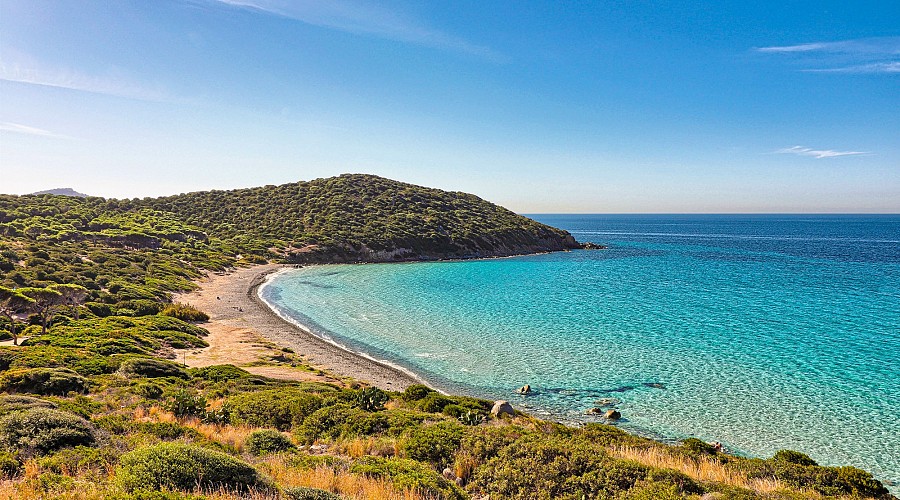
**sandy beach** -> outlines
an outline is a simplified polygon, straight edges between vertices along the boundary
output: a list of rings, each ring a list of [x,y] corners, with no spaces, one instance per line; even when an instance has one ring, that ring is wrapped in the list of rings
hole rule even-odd
[[[199,324],[211,333],[206,339],[210,346],[203,349],[180,350],[176,352],[178,359],[193,367],[221,364],[233,364],[257,375],[283,379],[317,381],[349,385],[355,382],[367,383],[386,390],[401,391],[410,385],[419,382],[401,371],[346,351],[316,337],[277,316],[256,296],[256,289],[269,274],[285,267],[276,263],[238,269],[226,274],[212,273],[197,282],[200,290],[175,296],[174,301],[190,304],[210,315],[210,321]]]

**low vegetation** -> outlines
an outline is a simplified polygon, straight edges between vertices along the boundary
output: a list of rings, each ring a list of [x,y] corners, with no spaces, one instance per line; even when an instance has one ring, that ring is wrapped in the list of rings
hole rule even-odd
[[[522,415],[493,417],[490,401],[440,394],[424,386],[413,386],[398,394],[364,386],[352,389],[328,384],[267,379],[230,365],[187,368],[176,362],[175,349],[205,348],[204,312],[170,301],[173,292],[189,290],[203,273],[261,261],[384,260],[508,254],[518,251],[562,249],[575,243],[566,233],[532,222],[469,195],[429,190],[369,176],[345,177],[238,191],[197,193],[153,200],[112,200],[50,196],[0,196],[0,337],[10,341],[0,351],[0,498],[141,499],[460,499],[471,498],[654,499],[697,498],[748,499],[891,498],[885,487],[866,472],[852,467],[823,467],[801,453],[785,450],[766,460],[726,455],[696,439],[674,447],[624,433],[615,427],[595,424],[571,428]]]

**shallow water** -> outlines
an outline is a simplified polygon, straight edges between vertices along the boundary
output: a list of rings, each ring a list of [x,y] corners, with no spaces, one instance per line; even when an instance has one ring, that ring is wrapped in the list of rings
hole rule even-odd
[[[731,451],[765,457],[782,448],[800,449],[823,464],[857,465],[889,481],[900,482],[900,293],[900,216],[574,216],[552,215],[533,218],[571,231],[578,240],[608,244],[609,249],[465,262],[316,266],[279,274],[261,291],[262,297],[283,313],[349,347],[406,367],[441,388],[485,397],[509,399],[521,408],[562,421],[583,421],[597,399],[612,398],[624,417],[621,427],[665,440],[691,436],[723,442]],[[529,383],[536,393],[526,398],[512,394],[513,388]]]

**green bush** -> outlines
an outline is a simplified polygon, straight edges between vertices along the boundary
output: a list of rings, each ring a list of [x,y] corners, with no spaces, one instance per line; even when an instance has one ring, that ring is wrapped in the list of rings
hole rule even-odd
[[[134,394],[141,396],[148,399],[158,399],[164,394],[164,389],[160,385],[150,382],[143,382],[134,386],[133,390]]]
[[[461,500],[467,497],[455,484],[448,481],[427,465],[409,459],[372,457],[367,456],[352,465],[350,469],[352,473],[390,480],[396,488],[417,490],[431,497],[452,500]]]
[[[314,488],[302,487],[286,488],[283,494],[290,500],[341,500],[343,497],[325,490]]]
[[[92,445],[95,441],[95,431],[92,425],[86,420],[78,416],[58,410],[45,408],[33,408],[22,411],[11,413],[0,419],[0,448],[13,452],[21,452],[27,455],[43,454],[61,448],[82,445]]]
[[[137,449],[122,456],[116,470],[116,477],[120,486],[127,491],[171,489],[185,491],[192,491],[198,488],[207,491],[223,489],[229,491],[245,492],[255,489],[266,489],[269,483],[250,465],[226,454],[191,445],[179,443],[162,443],[155,445]]]
[[[688,438],[682,441],[682,448],[690,455],[700,456],[701,455],[712,455],[716,454],[716,450],[713,445],[696,438]]]
[[[788,450],[780,450],[775,453],[771,460],[778,462],[782,462],[787,463],[806,466],[814,466],[818,465],[812,458],[805,454],[792,450]]]
[[[21,470],[22,465],[12,452],[0,452],[0,480],[11,479],[18,475]]]
[[[614,498],[623,494],[648,475],[649,469],[638,463],[610,458],[603,447],[579,440],[556,436],[529,434],[506,447],[475,470],[470,483],[473,490],[488,493],[492,497],[517,500],[537,498],[571,499],[590,498]]]
[[[107,472],[117,460],[116,449],[108,447],[100,448],[81,446],[77,446],[73,448],[65,448],[57,451],[51,455],[40,458],[37,462],[42,470],[54,473],[82,477],[91,472],[95,472],[94,479],[102,480],[106,478]]]
[[[401,397],[406,401],[411,402],[421,400],[429,394],[435,392],[434,390],[424,385],[420,384],[413,384],[406,388]]]
[[[131,316],[143,316],[156,315],[162,310],[164,306],[156,300],[144,299],[136,299],[119,302],[116,306],[120,313],[124,311],[131,311]]]
[[[388,418],[383,413],[371,413],[342,403],[321,408],[308,416],[301,425],[294,429],[295,436],[300,442],[311,443],[318,439],[333,439],[344,437],[371,435],[383,432],[389,428]]]
[[[170,396],[163,404],[163,408],[177,416],[203,416],[206,412],[207,401],[203,396],[194,389],[186,388],[180,388]]]
[[[21,395],[2,395],[0,398],[0,416],[13,412],[36,408],[41,408],[56,409],[57,405],[53,402],[34,397]]]
[[[418,405],[421,410],[431,413],[439,413],[443,411],[444,407],[454,402],[453,399],[435,392],[431,392],[425,396],[425,397],[418,401]]]
[[[665,485],[674,487],[675,491],[679,493],[694,494],[702,494],[703,490],[694,480],[685,474],[671,469],[650,469],[645,479],[649,482],[661,483]]]
[[[197,368],[192,368],[187,371],[192,377],[215,382],[224,382],[230,380],[237,380],[255,377],[252,374],[231,364],[227,365],[215,365]]]
[[[140,377],[149,378],[176,377],[185,379],[189,378],[187,372],[179,365],[173,362],[161,359],[151,358],[133,358],[123,362],[120,366],[119,373],[130,378]]]
[[[34,368],[5,371],[0,378],[0,391],[15,392],[22,392],[46,395],[65,395],[71,392],[84,393],[87,387],[87,381],[81,376],[72,370],[61,368]]]
[[[376,387],[369,387],[358,391],[354,395],[354,405],[362,410],[371,412],[383,410],[385,404],[390,400],[390,396],[384,391]]]
[[[178,303],[174,303],[166,306],[160,313],[161,315],[173,317],[184,321],[193,322],[203,322],[209,320],[209,316],[205,313],[188,304]]]
[[[299,425],[309,415],[318,410],[323,400],[318,396],[289,389],[273,389],[254,392],[250,392],[237,395],[228,399],[232,422],[236,424],[243,424],[259,427],[273,427],[279,430],[289,430],[292,425]]]
[[[247,451],[254,455],[261,455],[291,450],[295,448],[294,444],[290,439],[280,432],[273,430],[259,430],[251,433],[245,441],[244,446]]]
[[[452,422],[442,422],[426,427],[414,428],[407,435],[402,445],[402,450],[408,458],[415,460],[431,463],[435,468],[442,468],[450,464],[453,456],[459,447],[464,431],[460,425]]]
[[[736,461],[729,466],[746,474],[749,479],[762,478],[775,478],[792,488],[812,490],[827,496],[843,496],[852,495],[877,498],[888,494],[887,489],[868,472],[852,467],[828,467],[813,465],[802,465],[782,460],[777,460],[773,458],[768,460],[750,459]],[[788,454],[788,458],[804,461],[801,457]]]

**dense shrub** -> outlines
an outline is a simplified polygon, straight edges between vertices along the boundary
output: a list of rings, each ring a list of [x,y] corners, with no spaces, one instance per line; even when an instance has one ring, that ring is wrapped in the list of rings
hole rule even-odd
[[[181,320],[191,322],[203,322],[209,320],[209,316],[205,313],[188,304],[178,303],[174,303],[167,306],[159,313],[166,316],[174,317]]]
[[[355,406],[365,411],[379,411],[384,409],[384,405],[390,400],[390,396],[384,391],[376,387],[369,387],[356,391],[353,400]]]
[[[243,492],[257,488],[267,488],[267,482],[252,466],[226,454],[186,444],[176,443],[163,443],[138,449],[123,455],[116,470],[117,482],[127,491],[172,489],[186,491],[192,491],[198,488],[209,491],[220,489]]]
[[[458,424],[451,422],[441,422],[436,424],[425,427],[414,428],[407,435],[402,445],[402,450],[408,458],[430,463],[437,468],[442,468],[450,464],[453,455],[459,447],[463,434],[463,428]]]
[[[138,377],[153,378],[168,377],[189,378],[187,372],[180,366],[173,362],[161,359],[151,358],[134,358],[123,362],[120,366],[119,373],[130,378]]]
[[[0,452],[0,480],[10,479],[18,475],[21,470],[22,465],[12,452]]]
[[[275,453],[290,450],[296,448],[290,439],[280,432],[273,430],[258,430],[250,434],[244,442],[244,446],[247,452],[256,455],[261,455],[271,453]]]
[[[325,490],[315,488],[301,487],[285,488],[284,493],[285,497],[290,500],[341,500],[343,497]]]
[[[60,368],[34,368],[30,369],[10,370],[0,375],[0,391],[15,392],[22,392],[46,395],[65,395],[71,392],[82,393],[86,391],[87,381],[81,376],[72,370]]]
[[[322,403],[322,399],[318,396],[289,389],[274,389],[240,394],[228,399],[232,422],[238,424],[243,424],[259,427],[274,427],[279,430],[289,430],[291,426],[300,424],[309,415],[316,411]]]
[[[134,386],[133,392],[138,395],[148,399],[158,399],[164,394],[164,389],[160,385],[150,382],[143,382]]]
[[[688,438],[682,441],[682,447],[688,454],[697,456],[706,455],[712,455],[716,454],[716,450],[713,445],[696,438]]]
[[[8,451],[18,451],[27,455],[42,454],[61,448],[82,445],[92,445],[95,441],[95,431],[92,425],[81,417],[65,412],[53,409],[41,408],[33,408],[22,411],[13,412],[0,419],[0,447]]]
[[[0,416],[16,411],[20,411],[35,408],[45,408],[54,409],[58,406],[53,402],[30,396],[18,395],[2,395],[0,398]]]
[[[192,377],[214,382],[224,382],[230,380],[236,380],[254,377],[253,375],[245,370],[229,364],[230,365],[215,365],[197,368],[192,368],[187,371]]]
[[[120,302],[115,306],[120,314],[125,315],[124,312],[128,311],[130,316],[143,316],[156,315],[162,310],[164,305],[156,300],[148,299],[134,299]]]
[[[406,401],[410,401],[409,402],[421,400],[429,394],[435,392],[434,390],[424,385],[420,384],[413,384],[406,388],[401,397]]]
[[[699,494],[703,493],[703,489],[691,478],[684,473],[670,469],[655,469],[650,469],[645,479],[646,481],[658,483],[673,487],[677,493],[694,494]]]
[[[59,474],[84,476],[90,472],[97,472],[100,477],[96,479],[105,479],[108,474],[108,471],[117,460],[117,454],[114,448],[101,448],[81,446],[77,446],[73,448],[65,448],[57,451],[51,455],[38,459],[37,462],[41,470]]]
[[[180,388],[168,397],[162,406],[166,410],[171,412],[177,416],[202,416],[206,413],[207,401],[198,391],[188,388]]]
[[[294,432],[297,439],[302,442],[311,443],[318,439],[335,439],[341,437],[372,435],[385,431],[389,428],[388,418],[383,413],[370,413],[343,403],[321,408],[308,416],[299,427],[295,427]]]
[[[771,459],[774,461],[806,466],[814,466],[818,465],[812,458],[805,454],[792,450],[778,450]]]
[[[533,434],[524,436],[511,445],[504,448],[497,455],[475,470],[470,483],[474,490],[489,493],[491,497],[521,500],[536,498],[572,499],[591,498],[612,498],[627,491],[647,476],[649,469],[639,463],[609,458],[602,447],[581,441],[550,436]]]
[[[888,493],[887,489],[868,472],[852,467],[828,467],[813,465],[803,465],[782,460],[786,458],[804,461],[802,457],[791,454],[786,457],[782,455],[777,461],[774,457],[768,460],[750,459],[737,461],[729,465],[745,474],[751,479],[760,478],[775,478],[792,488],[813,490],[824,495],[838,496],[845,495],[855,495],[867,497],[881,497]]]
[[[413,460],[398,458],[365,457],[351,466],[350,472],[377,478],[382,478],[390,480],[396,488],[417,490],[432,497],[453,500],[466,498],[460,489],[426,465]]]
[[[430,413],[439,413],[443,411],[444,407],[454,402],[452,398],[440,394],[436,392],[431,392],[425,396],[425,397],[418,401],[419,408]]]
[[[593,443],[607,446],[616,445],[637,444],[640,439],[615,426],[597,423],[587,423],[580,431],[581,437],[588,440]]]

